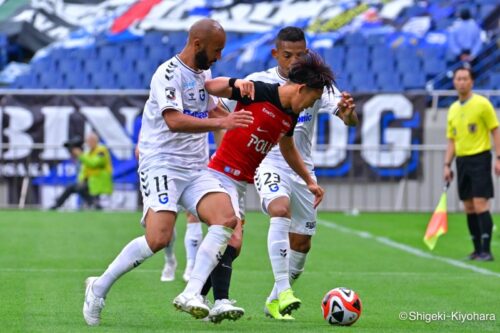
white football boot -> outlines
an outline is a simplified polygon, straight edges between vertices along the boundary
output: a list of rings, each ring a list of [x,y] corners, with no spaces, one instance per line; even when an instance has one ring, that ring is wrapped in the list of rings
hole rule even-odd
[[[170,282],[175,280],[175,273],[177,266],[177,261],[175,257],[174,255],[172,259],[165,262],[164,268],[161,275],[160,280],[163,282]]]
[[[234,306],[237,301],[225,299],[220,300],[216,300],[213,307],[210,309],[209,316],[210,321],[217,324],[218,323],[225,319],[236,321],[243,316],[245,312],[243,308]]]
[[[209,313],[210,309],[204,302],[203,296],[199,295],[193,295],[181,293],[174,299],[173,304],[177,309],[186,312],[190,314],[197,319],[201,319],[207,317]]]
[[[100,316],[101,312],[105,305],[104,298],[101,298],[94,295],[92,288],[93,284],[97,277],[88,277],[85,282],[86,287],[84,304],[83,305],[83,315],[85,320],[87,324],[91,326],[95,326],[99,325],[100,321]]]

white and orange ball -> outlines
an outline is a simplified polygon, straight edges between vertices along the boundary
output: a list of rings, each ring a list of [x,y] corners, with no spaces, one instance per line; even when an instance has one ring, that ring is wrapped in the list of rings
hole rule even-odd
[[[324,319],[331,325],[337,325],[348,326],[354,324],[360,317],[362,309],[361,301],[356,292],[347,288],[340,287],[328,291],[324,297],[321,305]]]

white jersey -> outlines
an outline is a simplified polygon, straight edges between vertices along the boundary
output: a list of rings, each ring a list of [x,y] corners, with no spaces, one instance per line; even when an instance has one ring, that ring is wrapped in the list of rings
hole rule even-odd
[[[293,137],[295,144],[301,155],[306,165],[311,172],[314,168],[312,157],[312,142],[317,114],[321,111],[335,114],[337,109],[337,105],[340,99],[340,93],[335,86],[334,94],[328,92],[326,88],[320,100],[316,101],[313,106],[301,112],[298,118]],[[247,76],[246,79],[256,81],[260,81],[268,83],[278,83],[282,85],[288,80],[279,74],[278,67],[274,67],[265,71],[253,73]],[[282,168],[289,168],[288,164],[284,159],[277,144],[269,153],[261,163],[261,165],[273,165]],[[222,99],[223,104],[232,112],[237,102],[229,100]]]
[[[208,118],[208,112],[216,107],[216,100],[206,92],[204,85],[206,80],[211,79],[211,71],[196,71],[190,68],[175,56],[158,67],[152,78],[150,88],[150,95],[145,105],[142,120],[142,126],[138,142],[139,150],[139,171],[146,170],[154,166],[164,166],[173,168],[194,169],[205,168],[208,162],[208,133],[192,133],[172,132],[163,118],[163,111],[170,109],[198,118]]]

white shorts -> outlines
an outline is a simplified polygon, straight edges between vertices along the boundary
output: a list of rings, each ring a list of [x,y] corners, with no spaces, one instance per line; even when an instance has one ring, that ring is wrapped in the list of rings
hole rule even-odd
[[[209,169],[209,172],[219,181],[230,196],[232,205],[237,217],[241,220],[243,220],[245,215],[245,203],[246,187],[247,183],[243,181],[239,181],[235,180],[224,174],[212,169]]]
[[[140,188],[143,200],[143,215],[140,223],[144,225],[144,220],[149,208],[156,212],[161,211],[166,211],[179,212],[179,206],[183,207],[188,211],[198,217],[197,210],[197,205],[201,198],[208,193],[215,192],[220,192],[227,193],[220,181],[215,178],[207,169],[195,170],[185,170],[169,168],[165,167],[145,170],[139,173],[140,183]]]
[[[260,197],[262,209],[268,215],[268,207],[271,201],[282,196],[288,197],[290,201],[291,213],[291,223],[290,232],[305,235],[314,235],[316,230],[317,211],[314,207],[314,202],[315,196],[310,192],[305,183],[299,176],[289,170],[286,170],[269,165],[261,165],[256,171],[254,183]],[[315,174],[310,175],[316,180]]]

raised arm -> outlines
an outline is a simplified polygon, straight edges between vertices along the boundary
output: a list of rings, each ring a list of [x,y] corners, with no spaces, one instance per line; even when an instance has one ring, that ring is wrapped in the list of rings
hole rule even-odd
[[[346,92],[342,92],[341,99],[337,105],[339,110],[337,116],[343,121],[346,126],[357,126],[359,122],[357,115],[355,111],[355,106],[353,98],[350,94]]]
[[[324,191],[311,176],[301,156],[297,149],[291,136],[284,136],[279,143],[281,152],[284,158],[292,169],[294,171],[304,180],[309,189],[315,196],[314,208],[316,208],[323,199]]]
[[[205,87],[209,94],[220,97],[229,98],[234,98],[233,92],[233,88],[239,89],[241,98],[247,96],[253,100],[255,92],[254,85],[253,81],[224,77],[220,77],[213,79],[205,81]]]

